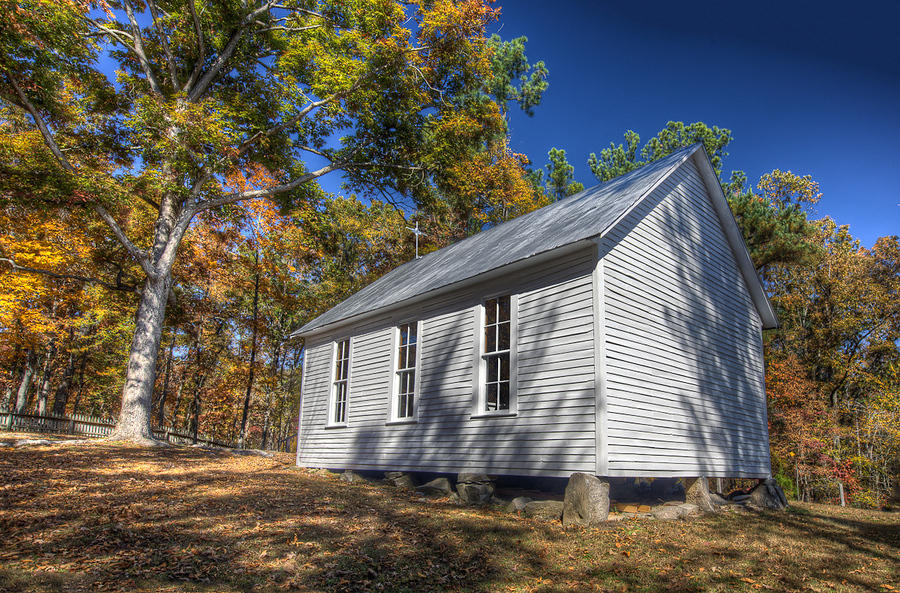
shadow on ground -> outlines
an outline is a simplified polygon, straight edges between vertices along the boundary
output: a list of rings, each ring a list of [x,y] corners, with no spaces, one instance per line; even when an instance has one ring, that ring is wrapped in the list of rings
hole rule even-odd
[[[900,515],[805,505],[796,513],[724,514],[688,522],[627,521],[598,529],[565,531],[557,524],[536,522],[494,510],[461,508],[442,501],[421,502],[411,493],[368,484],[345,484],[329,473],[294,469],[287,460],[233,455],[186,448],[144,449],[93,443],[0,450],[0,591],[19,592],[97,590],[158,591],[492,591],[500,589],[526,591],[632,590],[637,591],[694,591],[825,588],[841,591],[884,591],[881,585],[898,583]]]

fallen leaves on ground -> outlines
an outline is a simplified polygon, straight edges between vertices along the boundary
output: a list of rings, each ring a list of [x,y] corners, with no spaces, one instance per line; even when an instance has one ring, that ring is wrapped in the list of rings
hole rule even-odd
[[[0,591],[29,593],[60,591],[330,591],[340,592],[463,591],[559,592],[564,591],[892,591],[900,579],[900,514],[800,504],[788,513],[725,513],[688,522],[623,521],[600,528],[563,530],[559,524],[525,519],[495,510],[463,508],[441,501],[423,502],[409,492],[370,484],[346,484],[329,472],[296,469],[289,455],[264,458],[178,447],[149,449],[97,442],[0,449]]]

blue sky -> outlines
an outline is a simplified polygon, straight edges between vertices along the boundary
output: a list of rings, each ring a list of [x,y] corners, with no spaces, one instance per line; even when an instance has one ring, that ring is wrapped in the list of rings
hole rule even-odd
[[[707,2],[674,3],[643,0],[639,3],[574,2],[550,5],[544,0],[506,0],[497,29],[504,39],[527,35],[530,60],[544,59],[550,71],[549,88],[533,118],[515,112],[511,120],[512,147],[543,166],[549,147],[565,148],[577,178],[588,186],[596,183],[586,165],[587,155],[622,139],[625,129],[633,129],[647,140],[670,120],[699,121],[732,129],[734,137],[725,164],[726,177],[732,168],[745,170],[752,182],[774,168],[812,175],[820,184],[823,196],[816,213],[850,225],[851,232],[868,247],[881,235],[900,234],[900,45],[896,29],[900,8],[861,1],[831,7],[821,2],[745,3]]]

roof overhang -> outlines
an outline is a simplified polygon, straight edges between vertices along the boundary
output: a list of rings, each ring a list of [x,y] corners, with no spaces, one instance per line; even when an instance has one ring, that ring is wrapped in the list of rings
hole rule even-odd
[[[345,328],[375,317],[387,316],[440,295],[459,290],[463,290],[470,287],[523,270],[529,267],[561,257],[591,247],[594,243],[590,240],[581,240],[551,250],[545,251],[503,266],[488,271],[455,283],[446,285],[405,300],[394,303],[390,306],[348,317],[336,322],[305,331],[301,328],[290,334],[289,339],[303,338],[311,338],[319,335],[342,331]]]
[[[752,300],[760,316],[763,329],[773,329],[779,326],[778,318],[767,296],[764,288],[750,257],[749,252],[739,227],[735,219],[710,160],[705,150],[696,150],[693,154],[694,162],[703,179],[711,199],[712,204],[717,214],[738,266],[744,278]]]

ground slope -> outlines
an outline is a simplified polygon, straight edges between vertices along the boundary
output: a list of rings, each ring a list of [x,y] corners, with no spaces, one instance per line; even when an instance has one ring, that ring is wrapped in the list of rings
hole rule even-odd
[[[334,475],[292,468],[289,459],[231,455],[187,448],[145,449],[98,443],[0,448],[0,591],[34,592],[91,590],[248,592],[253,591],[737,591],[745,590],[882,591],[900,590],[900,515],[803,504],[790,513],[724,514],[685,522],[624,521],[601,529],[563,531],[560,525],[528,520],[496,511],[461,508],[446,503],[418,501],[414,495],[378,486],[342,483]]]

